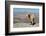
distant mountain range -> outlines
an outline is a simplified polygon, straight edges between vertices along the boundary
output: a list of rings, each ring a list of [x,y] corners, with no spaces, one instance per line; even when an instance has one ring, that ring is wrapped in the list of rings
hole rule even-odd
[[[20,13],[13,13],[13,16],[15,16],[19,14],[22,14],[20,15],[25,14],[32,14],[39,15],[39,13],[35,13],[31,12],[33,13],[29,12],[31,13],[27,12],[22,12]]]
[[[39,9],[33,8],[14,8],[13,10],[13,14],[14,16],[18,14],[27,14],[29,13],[32,14],[30,13],[39,14]]]

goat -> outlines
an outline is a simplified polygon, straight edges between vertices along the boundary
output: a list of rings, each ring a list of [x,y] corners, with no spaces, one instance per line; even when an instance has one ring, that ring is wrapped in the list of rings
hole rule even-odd
[[[35,18],[35,15],[33,14],[28,14],[27,16],[26,14],[28,21],[29,19],[29,21],[33,26],[35,24],[35,20],[34,22]]]

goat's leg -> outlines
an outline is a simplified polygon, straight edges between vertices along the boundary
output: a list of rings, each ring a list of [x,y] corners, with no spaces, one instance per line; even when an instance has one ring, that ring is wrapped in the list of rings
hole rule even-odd
[[[32,25],[32,20],[31,23]]]
[[[32,22],[33,25],[36,24],[34,20],[34,17],[33,20],[33,24]]]

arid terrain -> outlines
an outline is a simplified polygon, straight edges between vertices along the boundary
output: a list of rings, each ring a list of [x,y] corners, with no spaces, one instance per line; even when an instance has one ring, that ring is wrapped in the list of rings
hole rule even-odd
[[[39,25],[39,14],[34,13],[30,13],[30,14],[34,14],[35,16],[35,20],[36,24],[35,25],[31,25],[31,24],[28,20],[26,16],[28,13],[25,13],[21,14],[16,14],[18,15],[14,16],[13,21],[13,26],[14,28],[21,27],[38,27]]]

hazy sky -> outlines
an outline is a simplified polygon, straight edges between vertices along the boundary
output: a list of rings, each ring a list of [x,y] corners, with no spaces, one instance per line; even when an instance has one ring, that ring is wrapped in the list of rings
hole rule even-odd
[[[13,11],[14,16],[15,14],[24,13],[31,13],[29,12],[35,13],[39,13],[39,9],[37,8],[38,9],[34,8],[14,8]]]

